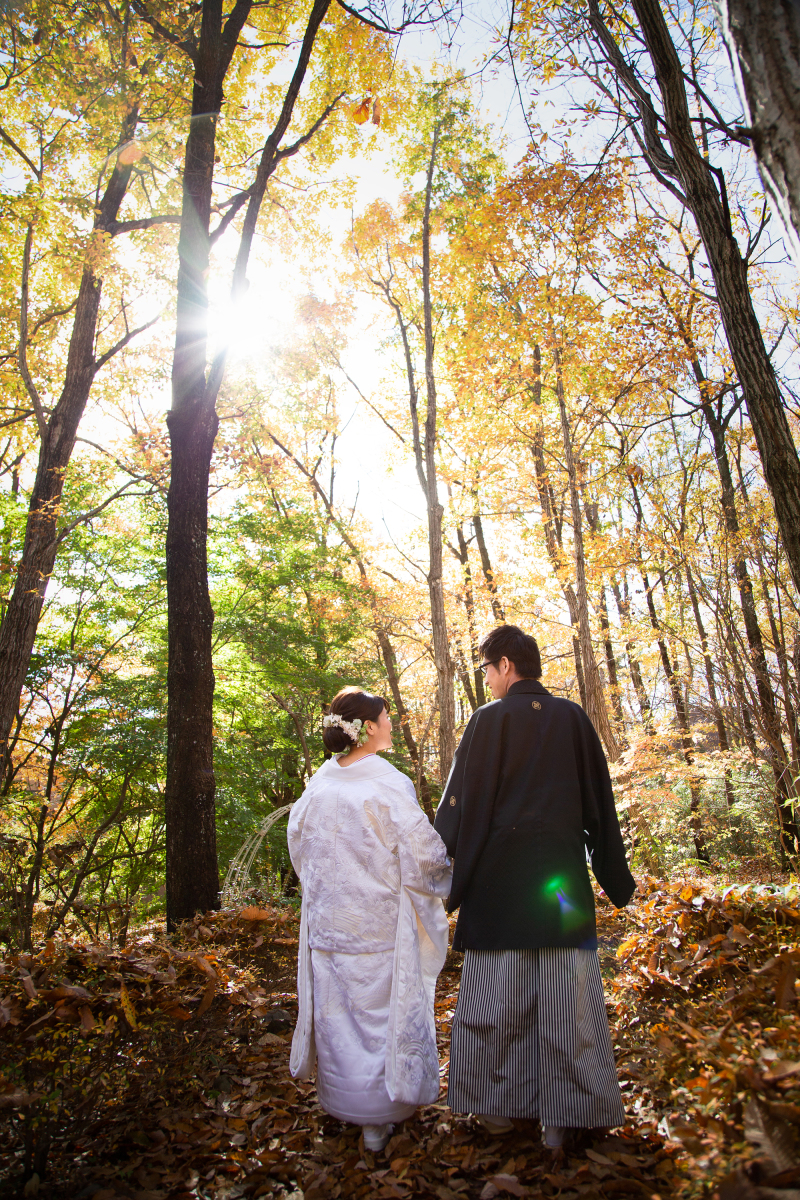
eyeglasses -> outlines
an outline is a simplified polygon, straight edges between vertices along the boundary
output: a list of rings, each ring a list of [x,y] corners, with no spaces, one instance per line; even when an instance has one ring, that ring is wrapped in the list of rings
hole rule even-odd
[[[489,666],[497,663],[501,660],[491,660],[479,664],[479,668],[482,672],[484,677],[486,676],[486,673]]]

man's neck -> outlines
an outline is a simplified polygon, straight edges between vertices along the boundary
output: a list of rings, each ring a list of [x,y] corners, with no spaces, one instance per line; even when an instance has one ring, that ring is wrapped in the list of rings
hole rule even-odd
[[[500,698],[505,698],[508,692],[513,685],[518,682],[524,681],[526,677],[522,676],[514,672],[505,677],[506,683],[506,687],[504,693]]]

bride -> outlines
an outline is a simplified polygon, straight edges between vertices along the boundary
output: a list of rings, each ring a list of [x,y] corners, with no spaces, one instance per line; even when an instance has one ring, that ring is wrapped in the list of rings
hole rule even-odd
[[[440,1090],[433,1008],[435,981],[447,954],[448,924],[441,901],[450,891],[451,867],[444,845],[419,806],[411,780],[376,754],[392,747],[391,722],[385,700],[353,686],[338,692],[323,723],[323,743],[335,755],[317,771],[289,815],[288,838],[290,857],[301,882],[303,895],[298,970],[298,1020],[292,1044],[291,1072],[305,1080],[315,1071],[319,1103],[333,1117],[364,1126],[364,1145],[373,1152],[383,1149],[392,1133],[392,1122],[409,1118],[418,1105],[436,1101]]]

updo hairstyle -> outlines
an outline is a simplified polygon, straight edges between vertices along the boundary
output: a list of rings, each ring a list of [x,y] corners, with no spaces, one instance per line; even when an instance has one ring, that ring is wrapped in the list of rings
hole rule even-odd
[[[377,722],[383,710],[389,711],[389,705],[383,697],[371,694],[356,686],[349,686],[340,690],[331,702],[328,710],[330,714],[338,714],[343,720],[351,722],[359,718],[363,726],[367,720]],[[330,725],[323,728],[323,742],[327,750],[335,754],[351,749],[358,744],[339,725]]]

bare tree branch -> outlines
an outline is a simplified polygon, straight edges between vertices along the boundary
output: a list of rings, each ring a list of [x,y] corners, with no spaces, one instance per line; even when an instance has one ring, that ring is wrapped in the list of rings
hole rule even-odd
[[[134,231],[147,229],[162,224],[178,224],[181,219],[181,214],[163,214],[150,217],[125,221],[113,221],[108,231],[112,237],[117,235]]]
[[[168,42],[184,52],[196,66],[196,45],[192,35],[183,37],[171,31],[156,18],[149,13],[145,4],[140,0],[133,0],[133,7],[136,12],[152,29],[160,38]]]
[[[114,356],[136,336],[151,327],[161,319],[159,314],[146,323],[127,332],[126,335],[102,355],[99,359],[95,360],[94,369],[95,374]]]
[[[20,372],[34,408],[40,439],[44,445],[47,438],[47,419],[40,396],[31,376],[27,360],[29,276],[33,231],[33,225],[28,223],[23,253],[23,259],[19,324],[20,328],[20,336],[18,357]]]
[[[14,151],[25,163],[31,170],[38,181],[41,181],[42,175],[42,170],[36,167],[32,161],[28,156],[7,132],[0,126],[0,139]]]
[[[88,522],[98,515],[106,508],[117,499],[126,494],[131,495],[130,488],[136,483],[144,482],[150,485],[148,492],[132,494],[148,495],[155,489],[155,485],[145,476],[132,478],[120,488],[92,509],[84,513],[61,529],[56,540],[57,545],[61,544],[67,536],[80,525]]]

